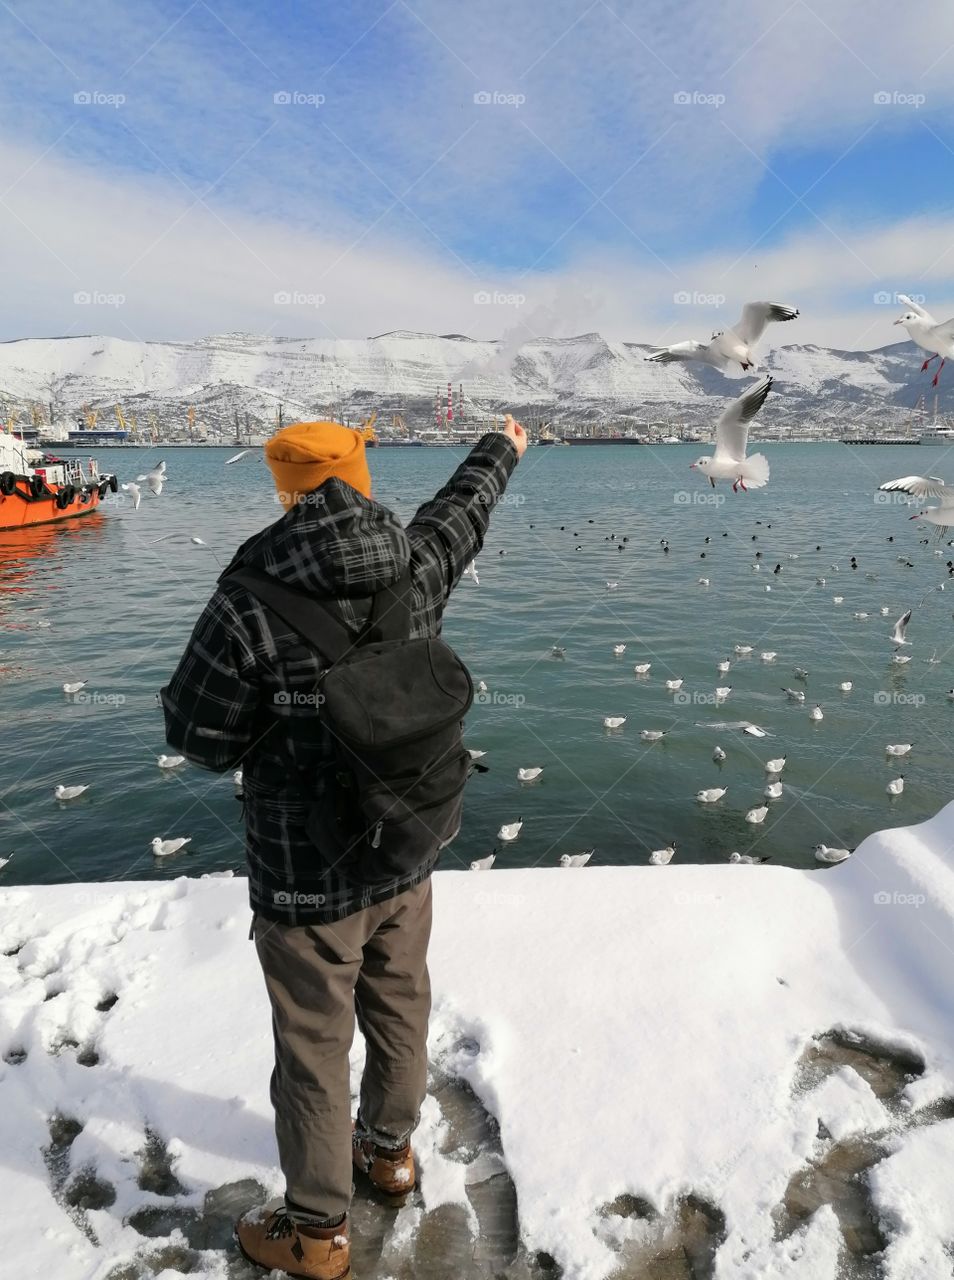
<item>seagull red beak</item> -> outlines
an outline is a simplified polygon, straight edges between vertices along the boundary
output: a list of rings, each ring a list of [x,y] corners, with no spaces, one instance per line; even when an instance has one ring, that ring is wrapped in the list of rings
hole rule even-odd
[[[892,324],[896,325],[894,326],[903,324],[903,320],[899,318]]]
[[[909,520],[915,520],[920,518],[923,513],[919,512],[909,518]]]
[[[695,463],[691,464],[690,465],[690,469],[695,469],[697,464]]]

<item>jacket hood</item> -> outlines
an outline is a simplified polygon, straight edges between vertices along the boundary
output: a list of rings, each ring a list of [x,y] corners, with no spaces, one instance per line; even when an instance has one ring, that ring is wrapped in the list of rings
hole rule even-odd
[[[394,583],[408,567],[411,551],[407,533],[393,512],[336,478],[330,478],[276,522],[246,541],[238,550],[225,572],[242,567],[256,567],[295,587],[343,598],[368,596]]]

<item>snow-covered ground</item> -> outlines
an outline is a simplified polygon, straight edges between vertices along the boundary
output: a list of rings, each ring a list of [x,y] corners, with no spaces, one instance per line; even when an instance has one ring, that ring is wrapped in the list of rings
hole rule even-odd
[[[502,1159],[515,1185],[524,1257],[545,1250],[570,1280],[595,1280],[613,1274],[835,1280],[844,1234],[872,1274],[895,1280],[949,1280],[954,1264],[954,983],[954,810],[953,803],[928,823],[871,836],[844,865],[812,873],[768,865],[560,869],[438,874],[432,963],[435,997],[431,1050],[437,1081],[463,1080],[498,1124]],[[175,1272],[175,1210],[200,1207],[222,1187],[252,1177],[272,1194],[280,1189],[267,1095],[271,1045],[265,997],[248,933],[244,883],[236,879],[181,879],[164,885],[123,883],[12,888],[0,893],[0,1271],[9,1276],[85,1280],[137,1275],[137,1256],[170,1280]],[[422,1200],[399,1213],[378,1266],[360,1269],[360,1278],[412,1275],[399,1261],[441,1206],[462,1205],[475,1232],[474,1187],[500,1171],[499,1156],[448,1144],[449,1115],[436,1086],[417,1137],[423,1175]],[[711,1240],[696,1271],[639,1271],[638,1250],[688,1214],[703,1219]],[[222,1248],[191,1252],[191,1275],[231,1275]],[[479,1275],[449,1258],[427,1275]]]

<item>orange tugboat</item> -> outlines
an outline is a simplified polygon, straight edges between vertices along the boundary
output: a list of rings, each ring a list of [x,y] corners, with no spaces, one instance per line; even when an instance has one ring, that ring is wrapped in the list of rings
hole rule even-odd
[[[117,491],[117,478],[113,475],[101,475],[92,459],[84,466],[82,461],[56,458],[24,444],[12,434],[0,434],[0,531],[56,522],[93,512],[107,493]]]

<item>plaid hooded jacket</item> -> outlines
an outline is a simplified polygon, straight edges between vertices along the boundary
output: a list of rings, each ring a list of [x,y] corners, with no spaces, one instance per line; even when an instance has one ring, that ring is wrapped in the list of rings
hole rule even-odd
[[[168,743],[195,764],[221,773],[242,764],[250,899],[254,913],[289,925],[329,923],[402,892],[430,875],[436,859],[411,877],[371,889],[349,881],[337,870],[325,870],[304,826],[313,795],[307,787],[332,757],[331,741],[315,712],[314,693],[322,663],[320,655],[238,584],[220,584],[200,617],[171,682],[161,691]],[[445,603],[467,564],[480,551],[493,507],[503,493],[518,456],[512,443],[500,433],[485,435],[434,499],[421,507],[405,530],[394,513],[333,477],[281,519],[244,543],[225,572],[252,565],[299,589],[336,599],[348,623],[358,627],[368,614],[371,594],[394,583],[409,565],[413,589],[413,637],[439,636]]]

